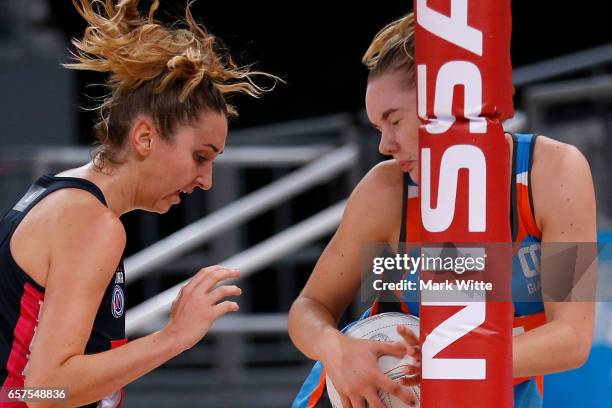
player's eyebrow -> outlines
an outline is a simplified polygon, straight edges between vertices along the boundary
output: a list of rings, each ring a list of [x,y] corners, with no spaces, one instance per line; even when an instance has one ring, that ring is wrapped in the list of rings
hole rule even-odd
[[[391,114],[396,112],[400,109],[396,108],[390,108],[383,112],[382,116],[381,116],[383,121],[387,119]]]
[[[213,144],[209,143],[209,144],[204,145],[204,147],[210,147],[214,152],[219,154],[223,154],[223,151],[222,151],[217,147]]]
[[[398,109],[400,108],[390,108],[383,112],[383,113],[381,116],[381,120],[383,121],[387,120],[390,115],[400,110]],[[379,130],[379,128],[375,123],[370,121],[371,126],[377,130]]]

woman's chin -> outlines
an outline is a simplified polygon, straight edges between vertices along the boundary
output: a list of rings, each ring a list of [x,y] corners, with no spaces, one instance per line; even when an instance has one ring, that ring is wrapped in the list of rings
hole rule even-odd
[[[175,204],[169,203],[171,204],[165,203],[164,206],[160,206],[159,210],[157,211],[156,212],[160,214],[164,214],[168,212],[174,205]]]
[[[142,209],[148,212],[160,214],[164,214],[168,212],[174,204],[170,202],[167,201],[169,200],[161,200],[146,208]]]
[[[153,209],[148,211],[154,212],[160,214],[164,214],[168,212],[173,206],[180,204],[181,201],[180,196],[172,195],[173,196],[164,197],[163,199],[159,200],[154,204]]]

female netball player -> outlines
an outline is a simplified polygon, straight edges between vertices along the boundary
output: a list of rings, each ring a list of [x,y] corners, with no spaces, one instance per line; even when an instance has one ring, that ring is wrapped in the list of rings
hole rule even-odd
[[[213,161],[224,149],[228,128],[227,119],[236,112],[225,100],[227,93],[244,93],[257,97],[267,90],[253,83],[255,75],[264,75],[275,81],[276,77],[238,67],[221,48],[216,38],[195,22],[188,8],[183,26],[165,26],[153,18],[160,2],[154,1],[147,16],[138,12],[138,0],[122,0],[116,5],[111,1],[73,0],[74,5],[88,24],[82,39],[74,40],[76,61],[66,67],[108,73],[108,94],[101,107],[95,133],[101,143],[92,163],[54,175],[42,176],[0,223],[0,380],[1,386],[21,389],[25,387],[64,388],[68,399],[51,401],[56,406],[82,406],[119,407],[122,399],[121,388],[200,341],[215,320],[224,314],[238,310],[238,304],[225,298],[240,295],[241,289],[232,285],[220,285],[224,280],[239,277],[238,271],[219,266],[202,268],[182,290],[173,305],[169,324],[160,331],[128,343],[124,336],[125,302],[122,257],[127,236],[118,217],[135,209],[163,213],[196,188],[211,189]],[[26,407],[24,403],[0,402],[0,406]]]
[[[418,122],[416,110],[416,80],[413,52],[414,18],[411,14],[390,24],[377,34],[362,60],[369,70],[366,96],[366,107],[369,120],[380,133],[379,152],[394,158],[376,166],[363,178],[350,197],[339,228],[321,256],[304,289],[291,308],[289,316],[289,333],[296,346],[307,356],[318,361],[294,402],[294,407],[330,406],[325,397],[325,370],[339,393],[344,408],[384,407],[377,393],[380,388],[394,394],[407,404],[412,404],[416,397],[406,388],[394,383],[378,370],[377,359],[382,354],[402,355],[406,353],[420,357],[417,341],[408,330],[401,330],[405,343],[386,343],[349,338],[335,327],[361,286],[360,249],[364,243],[386,242],[393,248],[410,237],[419,224],[413,202],[418,191],[412,180],[418,180]],[[515,243],[556,242],[595,242],[595,206],[593,185],[588,163],[579,151],[573,147],[542,136],[505,134],[514,166],[508,169],[512,183],[512,213],[509,218]],[[534,376],[576,368],[587,358],[591,346],[594,310],[591,303],[558,303],[538,301],[538,292],[530,302],[515,302],[515,332],[524,333],[513,337],[513,371],[515,379],[515,407],[536,407],[542,404],[539,385]],[[366,315],[395,310],[418,315],[418,303],[382,302],[379,297]],[[524,292],[527,284],[540,283],[536,272],[516,270],[513,266],[513,293]],[[419,381],[420,366],[407,367],[407,374],[418,373],[405,386]]]

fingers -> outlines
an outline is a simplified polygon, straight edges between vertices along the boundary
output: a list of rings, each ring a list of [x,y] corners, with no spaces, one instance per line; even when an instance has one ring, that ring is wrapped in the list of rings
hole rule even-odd
[[[365,402],[363,398],[361,397],[353,397],[351,398],[350,399],[350,403],[349,407],[356,408],[366,408]]]
[[[229,269],[218,265],[213,266],[201,269],[189,282],[180,289],[179,293],[175,299],[173,306],[181,303],[180,299],[184,297],[191,297],[192,292],[196,290],[203,290],[207,292],[214,286],[223,280],[227,279],[238,278],[240,275],[239,271],[235,269]]]
[[[421,362],[421,346],[411,346],[413,347],[408,346],[408,355],[412,356],[417,362]]]
[[[232,285],[224,285],[216,288],[210,292],[211,299],[212,303],[216,303],[227,297],[232,296],[241,296],[242,290],[238,286]]]
[[[397,331],[407,343],[409,345],[418,345],[419,343],[419,338],[415,335],[413,331],[408,328],[404,325],[398,325],[396,328]]]
[[[350,401],[346,396],[340,395],[341,402],[342,406],[342,408],[352,408],[352,405]]]
[[[369,408],[386,408],[385,404],[382,402],[377,392],[376,393],[373,389],[367,390],[369,391],[364,392],[364,395],[368,404]]]
[[[406,386],[416,386],[420,385],[421,377],[421,367],[413,365],[408,365],[403,367],[403,372],[405,375],[405,377],[401,377],[400,381],[401,385]]]
[[[411,377],[404,377],[400,378],[400,381],[401,385],[406,387],[413,386],[419,386],[420,384],[420,376],[415,376]]]
[[[381,374],[380,376],[377,376],[377,383],[379,388],[384,390],[394,395],[407,405],[412,405],[416,403],[416,399],[414,395],[410,390],[395,382],[385,375]]]
[[[418,376],[420,377],[421,372],[421,368],[420,366],[412,365],[407,365],[403,367],[403,373],[407,376],[414,377]]]
[[[236,312],[240,309],[238,303],[231,301],[224,301],[212,307],[215,315],[215,320],[220,317],[228,313],[232,312]]]
[[[236,279],[240,276],[240,272],[236,269],[231,269],[223,267],[212,267],[210,268],[206,268],[195,276],[199,279],[193,284],[200,290],[208,291],[221,282],[230,279]],[[200,277],[199,275],[203,275]]]
[[[406,354],[413,357],[420,362],[421,348],[419,339],[414,332],[404,325],[400,325],[396,327],[398,334],[400,334],[406,343]]]
[[[212,273],[218,270],[223,269],[228,269],[224,267],[219,265],[214,265],[212,266],[200,269],[192,278],[188,284],[189,285],[194,287],[196,286]]]
[[[378,358],[379,356],[386,355],[390,355],[402,357],[407,353],[406,345],[401,342],[391,342],[373,341],[374,350]]]

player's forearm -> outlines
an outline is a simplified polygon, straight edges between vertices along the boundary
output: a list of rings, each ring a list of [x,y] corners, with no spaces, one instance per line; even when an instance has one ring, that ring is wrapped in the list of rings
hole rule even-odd
[[[576,368],[582,365],[587,358],[590,351],[590,341],[586,341],[571,325],[557,321],[553,321],[518,336],[513,337],[513,371],[514,377],[522,377],[547,374]]]
[[[317,301],[303,297],[299,297],[294,303],[290,311],[288,325],[290,337],[298,349],[308,357],[314,360],[324,360],[324,351],[332,348],[335,343],[333,339],[341,333],[336,327],[336,321],[330,311]]]
[[[79,406],[99,400],[112,393],[159,366],[182,351],[180,345],[169,335],[164,332],[160,331],[128,343],[120,347],[100,353],[87,355],[79,355],[71,357],[58,368],[47,376],[30,378],[26,376],[26,387],[42,387],[46,388],[59,387],[67,389],[68,399],[54,406],[60,407]],[[46,403],[44,407],[50,406]]]

